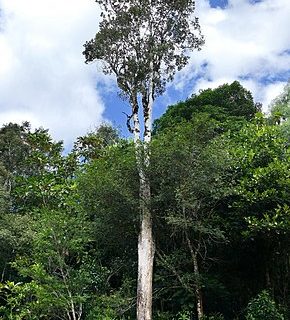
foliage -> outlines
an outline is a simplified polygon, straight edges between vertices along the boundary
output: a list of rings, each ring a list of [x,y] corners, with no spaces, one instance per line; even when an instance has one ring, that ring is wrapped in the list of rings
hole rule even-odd
[[[267,288],[274,293],[275,298],[279,297],[278,301],[284,306],[290,304],[287,294],[289,283],[289,263],[288,259],[289,251],[289,220],[287,208],[289,204],[289,149],[287,139],[278,125],[271,124],[259,113],[253,121],[245,126],[238,132],[227,136],[229,143],[229,152],[232,158],[229,173],[233,176],[231,181],[232,187],[231,194],[224,199],[227,209],[222,215],[226,217],[232,252],[228,273],[239,268],[241,276],[234,280],[237,284],[242,283],[253,292],[260,291]],[[242,299],[246,302],[248,296],[246,294]]]
[[[176,320],[189,320],[191,318],[192,312],[191,312],[187,310],[179,312],[177,316],[176,317],[175,316]]]
[[[93,132],[89,132],[86,136],[78,137],[75,143],[74,142],[73,153],[78,157],[79,161],[86,162],[102,157],[104,152],[108,149],[108,147],[118,143],[120,139],[119,135],[117,130],[108,124],[105,123],[100,126]]]
[[[238,81],[236,81],[231,84],[225,84],[215,89],[207,89],[201,91],[185,101],[169,107],[165,113],[158,119],[154,123],[154,132],[159,133],[166,129],[169,129],[179,123],[186,121],[192,121],[200,114],[207,114],[210,120],[215,119],[219,124],[215,130],[216,133],[220,133],[235,128],[240,128],[245,121],[253,118],[256,112],[260,111],[260,105],[254,103],[251,92],[242,87]]]
[[[120,144],[108,149],[104,156],[86,165],[84,171],[79,174],[77,187],[80,195],[81,204],[90,219],[94,222],[96,244],[102,246],[102,251],[107,251],[112,253],[113,249],[121,253],[122,244],[131,246],[132,236],[135,237],[137,232],[138,210],[138,177],[135,160],[134,149],[132,144],[125,142],[121,142]]]
[[[204,91],[185,102],[170,108],[156,125],[156,133],[148,149],[151,158],[146,173],[151,182],[151,207],[157,257],[154,267],[154,319],[191,319],[197,316],[196,305],[199,293],[203,302],[205,319],[229,319],[289,319],[290,302],[289,297],[290,273],[289,257],[290,213],[290,160],[289,137],[286,122],[277,122],[260,114],[252,115],[257,108],[248,92],[236,83]],[[21,125],[9,124],[0,129],[0,318],[13,320],[36,319],[119,319],[135,319],[136,299],[137,247],[139,223],[139,177],[135,157],[134,145],[130,140],[120,139],[115,129],[106,125],[78,139],[71,154],[63,155],[62,142],[54,142],[47,130],[39,129],[32,131],[28,123]],[[262,293],[251,299],[258,292]]]
[[[0,295],[1,301],[5,301],[6,305],[0,307],[0,319],[15,320],[20,320],[24,319],[28,317],[33,320],[40,319],[36,316],[31,314],[31,308],[33,307],[34,303],[31,297],[34,292],[35,287],[35,283],[16,283],[8,281],[5,285],[1,284],[0,287]]]
[[[91,307],[87,317],[85,318],[88,320],[109,320],[116,319],[125,320],[130,320],[131,318],[123,315],[128,307],[128,302],[130,305],[130,301],[121,296],[118,292],[110,295],[105,295],[97,297],[96,298]]]
[[[191,19],[195,8],[195,0],[181,0],[174,2],[159,0],[155,1],[117,0],[96,0],[103,10],[101,14],[102,20],[99,25],[99,30],[94,39],[86,43],[84,54],[88,63],[97,59],[104,62],[103,71],[108,74],[114,74],[123,97],[129,101],[131,108],[131,115],[127,115],[127,126],[130,132],[134,134],[137,167],[139,178],[139,207],[141,220],[138,244],[137,319],[152,319],[152,288],[154,253],[154,243],[152,223],[151,200],[151,184],[147,171],[150,161],[150,154],[148,150],[148,145],[151,141],[153,104],[156,97],[164,92],[168,81],[172,80],[177,70],[181,70],[187,63],[189,59],[189,50],[200,49],[204,41],[200,33],[200,26],[197,18]],[[144,131],[140,130],[139,111],[139,106],[143,113],[142,120],[144,126]],[[133,119],[133,128],[130,126]]]
[[[103,9],[100,29],[95,38],[85,44],[85,52],[86,62],[90,62],[96,59],[101,59],[106,62],[104,69],[105,73],[114,73],[117,77],[118,85],[125,96],[131,96],[134,91],[142,94],[145,100],[144,92],[147,92],[150,73],[154,72],[153,80],[154,84],[154,96],[164,91],[166,82],[172,79],[177,68],[179,70],[185,66],[188,60],[188,53],[190,49],[199,49],[204,41],[200,34],[200,27],[197,18],[188,21],[195,9],[194,1],[187,1],[170,2],[161,0],[152,2],[131,0],[127,1],[117,1],[97,0]]]
[[[246,320],[284,320],[284,316],[283,315],[278,309],[275,303],[267,291],[262,291],[257,297],[252,299],[249,303],[247,307]]]
[[[30,124],[27,122],[23,122],[23,124],[21,125],[10,123],[3,126],[0,131],[0,161],[5,168],[8,173],[13,174],[19,174],[25,172],[25,166],[23,162],[29,152],[29,147],[27,143],[27,139],[30,131]],[[12,181],[7,179],[5,183],[7,185],[8,189],[10,189]]]
[[[83,310],[83,306],[90,297],[89,291],[93,291],[97,294],[106,290],[105,280],[108,275],[108,271],[100,266],[97,268],[97,261],[92,260],[88,254],[89,245],[91,240],[91,228],[85,218],[80,215],[58,211],[41,211],[33,224],[34,234],[32,241],[32,245],[31,254],[18,257],[13,264],[20,274],[25,279],[31,279],[28,283],[13,285],[9,282],[2,287],[2,293],[7,301],[7,306],[3,309],[5,314],[10,313],[19,314],[20,319],[24,318],[27,312],[38,319],[63,315],[64,319],[81,319]]]
[[[0,215],[0,250],[1,254],[0,259],[0,263],[1,281],[7,280],[15,277],[15,270],[12,269],[10,263],[15,259],[16,255],[25,253],[28,254],[31,252],[31,241],[33,236],[33,232],[31,228],[31,224],[32,220],[30,216],[24,215],[26,216],[15,214],[11,215],[11,214],[6,213]]]
[[[234,147],[230,151],[233,157],[232,170],[234,171],[235,179],[238,183],[233,190],[233,194],[237,196],[233,206],[240,210],[252,214],[247,218],[253,228],[259,218],[263,219],[265,227],[268,222],[270,228],[270,220],[273,219],[273,226],[282,224],[278,224],[279,216],[283,210],[283,219],[285,219],[285,227],[287,227],[287,206],[290,199],[287,194],[289,175],[289,150],[286,139],[277,126],[273,125],[268,125],[263,118],[257,118],[255,122],[244,127],[236,136],[231,138]]]
[[[156,281],[160,291],[167,290],[160,296],[171,296],[171,300],[176,301],[185,300],[184,304],[194,306],[197,296],[196,290],[202,291],[209,286],[204,276],[207,271],[208,260],[213,257],[213,250],[225,243],[226,238],[222,228],[222,221],[217,214],[218,201],[227,191],[224,175],[228,160],[224,151],[223,140],[213,140],[210,144],[207,139],[215,124],[211,122],[204,122],[204,115],[195,119],[190,123],[184,123],[164,132],[155,137],[152,146],[152,154],[150,171],[152,175],[153,196],[155,216],[155,222],[158,232],[156,236],[157,248],[157,257],[156,280],[165,275],[171,279],[166,283]],[[197,133],[204,132],[204,136]],[[171,239],[170,244],[167,239]]]
[[[278,124],[280,128],[280,129],[287,138],[289,142],[290,136],[289,137],[290,123],[290,90],[290,82],[288,82],[284,88],[282,93],[275,98],[271,103],[270,105],[270,109],[271,113],[270,114],[269,121],[272,123]]]
[[[47,130],[40,128],[32,131],[28,122],[24,122],[21,126],[11,123],[2,127],[0,131],[0,174],[4,189],[10,195],[10,211],[21,213],[32,211],[34,207],[42,204],[43,207],[49,206],[58,207],[64,205],[64,199],[72,190],[72,184],[69,180],[76,168],[76,160],[74,154],[66,157],[62,156],[63,148],[62,142],[54,142]],[[56,200],[59,199],[62,193],[62,201]]]
[[[48,132],[48,130],[38,129],[33,132],[28,132],[27,143],[29,147],[29,152],[27,156],[23,161],[25,165],[25,172],[15,176],[15,186],[12,192],[12,197],[18,212],[33,211],[34,208],[38,206],[56,208],[63,207],[67,205],[68,196],[74,191],[74,184],[70,179],[73,175],[76,168],[76,161],[74,155],[70,155],[65,158],[62,154],[63,149],[62,142],[54,142]]]

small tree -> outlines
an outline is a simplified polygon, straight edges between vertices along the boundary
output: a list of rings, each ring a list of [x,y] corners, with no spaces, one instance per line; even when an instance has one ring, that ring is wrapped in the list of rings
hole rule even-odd
[[[82,213],[76,212],[42,210],[38,213],[35,212],[36,218],[30,225],[33,232],[29,256],[24,254],[18,257],[13,265],[23,279],[31,281],[23,283],[16,283],[7,281],[4,285],[0,283],[0,299],[5,305],[0,308],[0,320],[2,315],[7,319],[52,319],[75,320],[83,319],[85,307],[96,293],[105,292],[108,270],[100,266],[96,272],[96,263],[88,251],[92,236],[92,230],[91,225]]]
[[[148,320],[152,318],[152,288],[154,249],[154,242],[152,232],[152,216],[150,206],[151,194],[149,177],[146,171],[149,166],[150,158],[148,144],[151,140],[152,114],[154,100],[165,91],[166,83],[172,80],[176,71],[182,69],[187,63],[189,58],[188,51],[194,49],[200,49],[204,41],[200,33],[200,26],[197,18],[191,19],[193,13],[195,9],[195,0],[177,0],[173,1],[161,0],[96,0],[103,10],[99,31],[93,39],[85,44],[85,51],[86,63],[99,59],[104,61],[104,72],[108,74],[115,74],[122,97],[129,101],[131,108],[131,114],[127,116],[127,125],[130,132],[134,134],[134,139],[136,150],[136,160],[139,174],[140,186],[140,203],[141,225],[138,244],[138,278],[137,301],[137,320]],[[139,108],[143,111],[142,121],[144,125],[144,130],[141,134],[139,115]],[[133,126],[130,125],[133,119]]]

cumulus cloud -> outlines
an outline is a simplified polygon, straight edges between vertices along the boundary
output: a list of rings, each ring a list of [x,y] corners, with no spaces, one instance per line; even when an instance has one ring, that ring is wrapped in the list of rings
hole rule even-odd
[[[55,139],[64,139],[68,146],[76,137],[85,133],[103,121],[103,116],[106,99],[117,87],[112,87],[112,78],[103,76],[97,64],[85,65],[81,52],[84,41],[93,37],[98,27],[99,19],[98,7],[93,0],[0,0],[0,125],[4,123],[27,120],[35,127],[42,126],[50,129]],[[210,6],[210,0],[198,0],[196,13],[199,17],[206,43],[202,51],[193,53],[189,65],[177,75],[170,94],[164,97],[163,101],[173,103],[178,99],[183,99],[188,92],[192,93],[204,88],[213,87],[239,79],[242,84],[253,92],[256,100],[264,103],[265,108],[280,91],[290,75],[289,67],[290,63],[290,0],[230,0],[226,1],[211,0],[211,2],[227,4],[222,8]]]
[[[229,0],[225,8],[212,8],[208,0],[199,0],[196,15],[200,17],[200,22],[206,43],[202,51],[193,53],[191,61],[185,70],[178,75],[174,84],[177,89],[181,90],[190,79],[196,79],[193,85],[192,91],[196,92],[200,89],[211,87],[238,80],[246,87],[252,91],[256,99],[264,104],[265,111],[270,102],[287,81],[290,74],[290,32],[290,4],[289,0],[262,0],[258,2],[247,0]]]
[[[85,133],[88,128],[100,124],[105,105],[96,89],[97,78],[102,76],[96,72],[96,66],[85,66],[82,54],[82,46],[85,40],[94,36],[97,29],[99,16],[96,4],[90,0],[0,0],[0,57],[0,123],[30,121],[34,127],[41,126],[49,128],[55,139],[64,139],[68,144],[77,136]]]

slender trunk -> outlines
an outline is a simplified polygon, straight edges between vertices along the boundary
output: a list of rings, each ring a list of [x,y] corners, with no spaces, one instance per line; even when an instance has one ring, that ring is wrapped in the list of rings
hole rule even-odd
[[[4,280],[6,270],[7,264],[5,261],[4,267],[2,271],[1,278],[1,282],[5,281]]]
[[[144,95],[142,100],[144,119],[144,144],[141,144],[140,137],[134,134],[134,138],[136,149],[136,157],[139,174],[140,184],[140,191],[139,195],[140,199],[141,225],[138,242],[138,272],[137,295],[137,320],[152,320],[152,293],[154,252],[155,250],[152,229],[151,200],[151,195],[150,180],[148,176],[148,169],[150,162],[150,152],[148,146],[151,140],[152,114],[153,100],[153,73],[152,75],[149,84],[148,96]],[[133,117],[134,125],[134,130],[139,127],[138,113]],[[135,99],[135,103],[137,103],[137,99]]]
[[[75,309],[74,301],[73,301],[71,293],[69,291],[70,300],[71,308],[71,312],[72,318],[73,320],[77,320],[78,319]]]
[[[203,300],[201,287],[199,278],[200,278],[198,263],[196,253],[193,257],[194,273],[197,280],[195,287],[195,290],[197,302],[197,310],[198,320],[201,320],[204,314],[203,309]]]
[[[62,261],[65,254],[63,249],[59,248],[58,249],[58,260],[59,268],[62,280],[67,292],[68,298],[69,298],[66,313],[69,320],[79,320],[82,314],[78,314],[76,310],[76,307],[74,302],[73,295],[71,291],[67,282],[67,280],[69,277],[69,271],[64,269],[63,266],[63,261]],[[57,244],[58,242],[57,236],[56,236],[54,232],[53,235],[54,243]]]
[[[189,238],[187,232],[186,235],[188,245],[191,255],[193,263],[195,280],[195,286],[196,304],[196,308],[198,319],[198,320],[202,319],[204,315],[203,306],[203,299],[201,286],[200,279],[200,275],[198,261],[197,257],[198,251],[199,250],[194,250],[193,246]]]
[[[154,250],[154,244],[152,232],[152,219],[150,210],[148,206],[149,205],[148,200],[150,200],[150,186],[146,178],[141,184],[140,188],[141,206],[141,228],[138,241],[138,276],[137,299],[137,320],[152,320],[152,290],[153,272]]]

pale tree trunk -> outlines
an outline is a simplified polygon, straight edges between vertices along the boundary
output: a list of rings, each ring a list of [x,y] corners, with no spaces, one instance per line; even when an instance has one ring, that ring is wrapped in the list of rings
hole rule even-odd
[[[149,82],[149,87],[148,96],[144,95],[142,100],[144,120],[144,144],[141,143],[140,134],[140,125],[138,117],[137,97],[134,98],[132,108],[133,106],[134,139],[136,150],[136,158],[140,183],[140,190],[139,194],[140,200],[141,226],[138,241],[138,271],[137,294],[137,320],[152,320],[152,294],[153,272],[154,252],[155,250],[152,229],[151,196],[150,180],[148,176],[148,170],[150,162],[150,157],[149,144],[151,139],[153,96],[153,73]]]
[[[68,269],[63,268],[62,265],[62,259],[64,255],[63,249],[58,251],[58,256],[59,268],[61,276],[63,283],[65,286],[69,300],[67,301],[68,303],[66,310],[67,319],[70,320],[80,320],[82,315],[82,304],[80,301],[78,311],[73,298],[73,295],[69,287],[68,283],[69,273]],[[55,234],[53,234],[53,238],[56,244],[57,242],[58,244],[58,240]]]
[[[186,236],[187,242],[191,255],[193,264],[194,274],[194,275],[196,279],[194,289],[195,287],[196,304],[196,308],[198,319],[198,320],[202,319],[204,315],[203,306],[203,299],[202,290],[200,282],[200,275],[198,261],[197,254],[198,256],[199,249],[195,250],[194,249],[192,244],[186,231]]]
[[[144,184],[140,186],[140,196],[142,196],[141,211],[141,228],[138,241],[138,276],[137,299],[137,320],[152,320],[152,290],[153,272],[154,250],[154,244],[152,232],[152,219],[150,209],[148,208],[148,204],[147,200],[150,199],[150,187],[148,181],[144,180]]]
[[[200,281],[199,278],[200,276],[197,257],[196,253],[193,257],[194,273],[197,278],[197,282],[195,286],[195,290],[197,302],[197,306],[196,304],[197,310],[198,320],[200,320],[202,319],[204,315],[203,306],[203,300],[201,286],[199,282]]]

